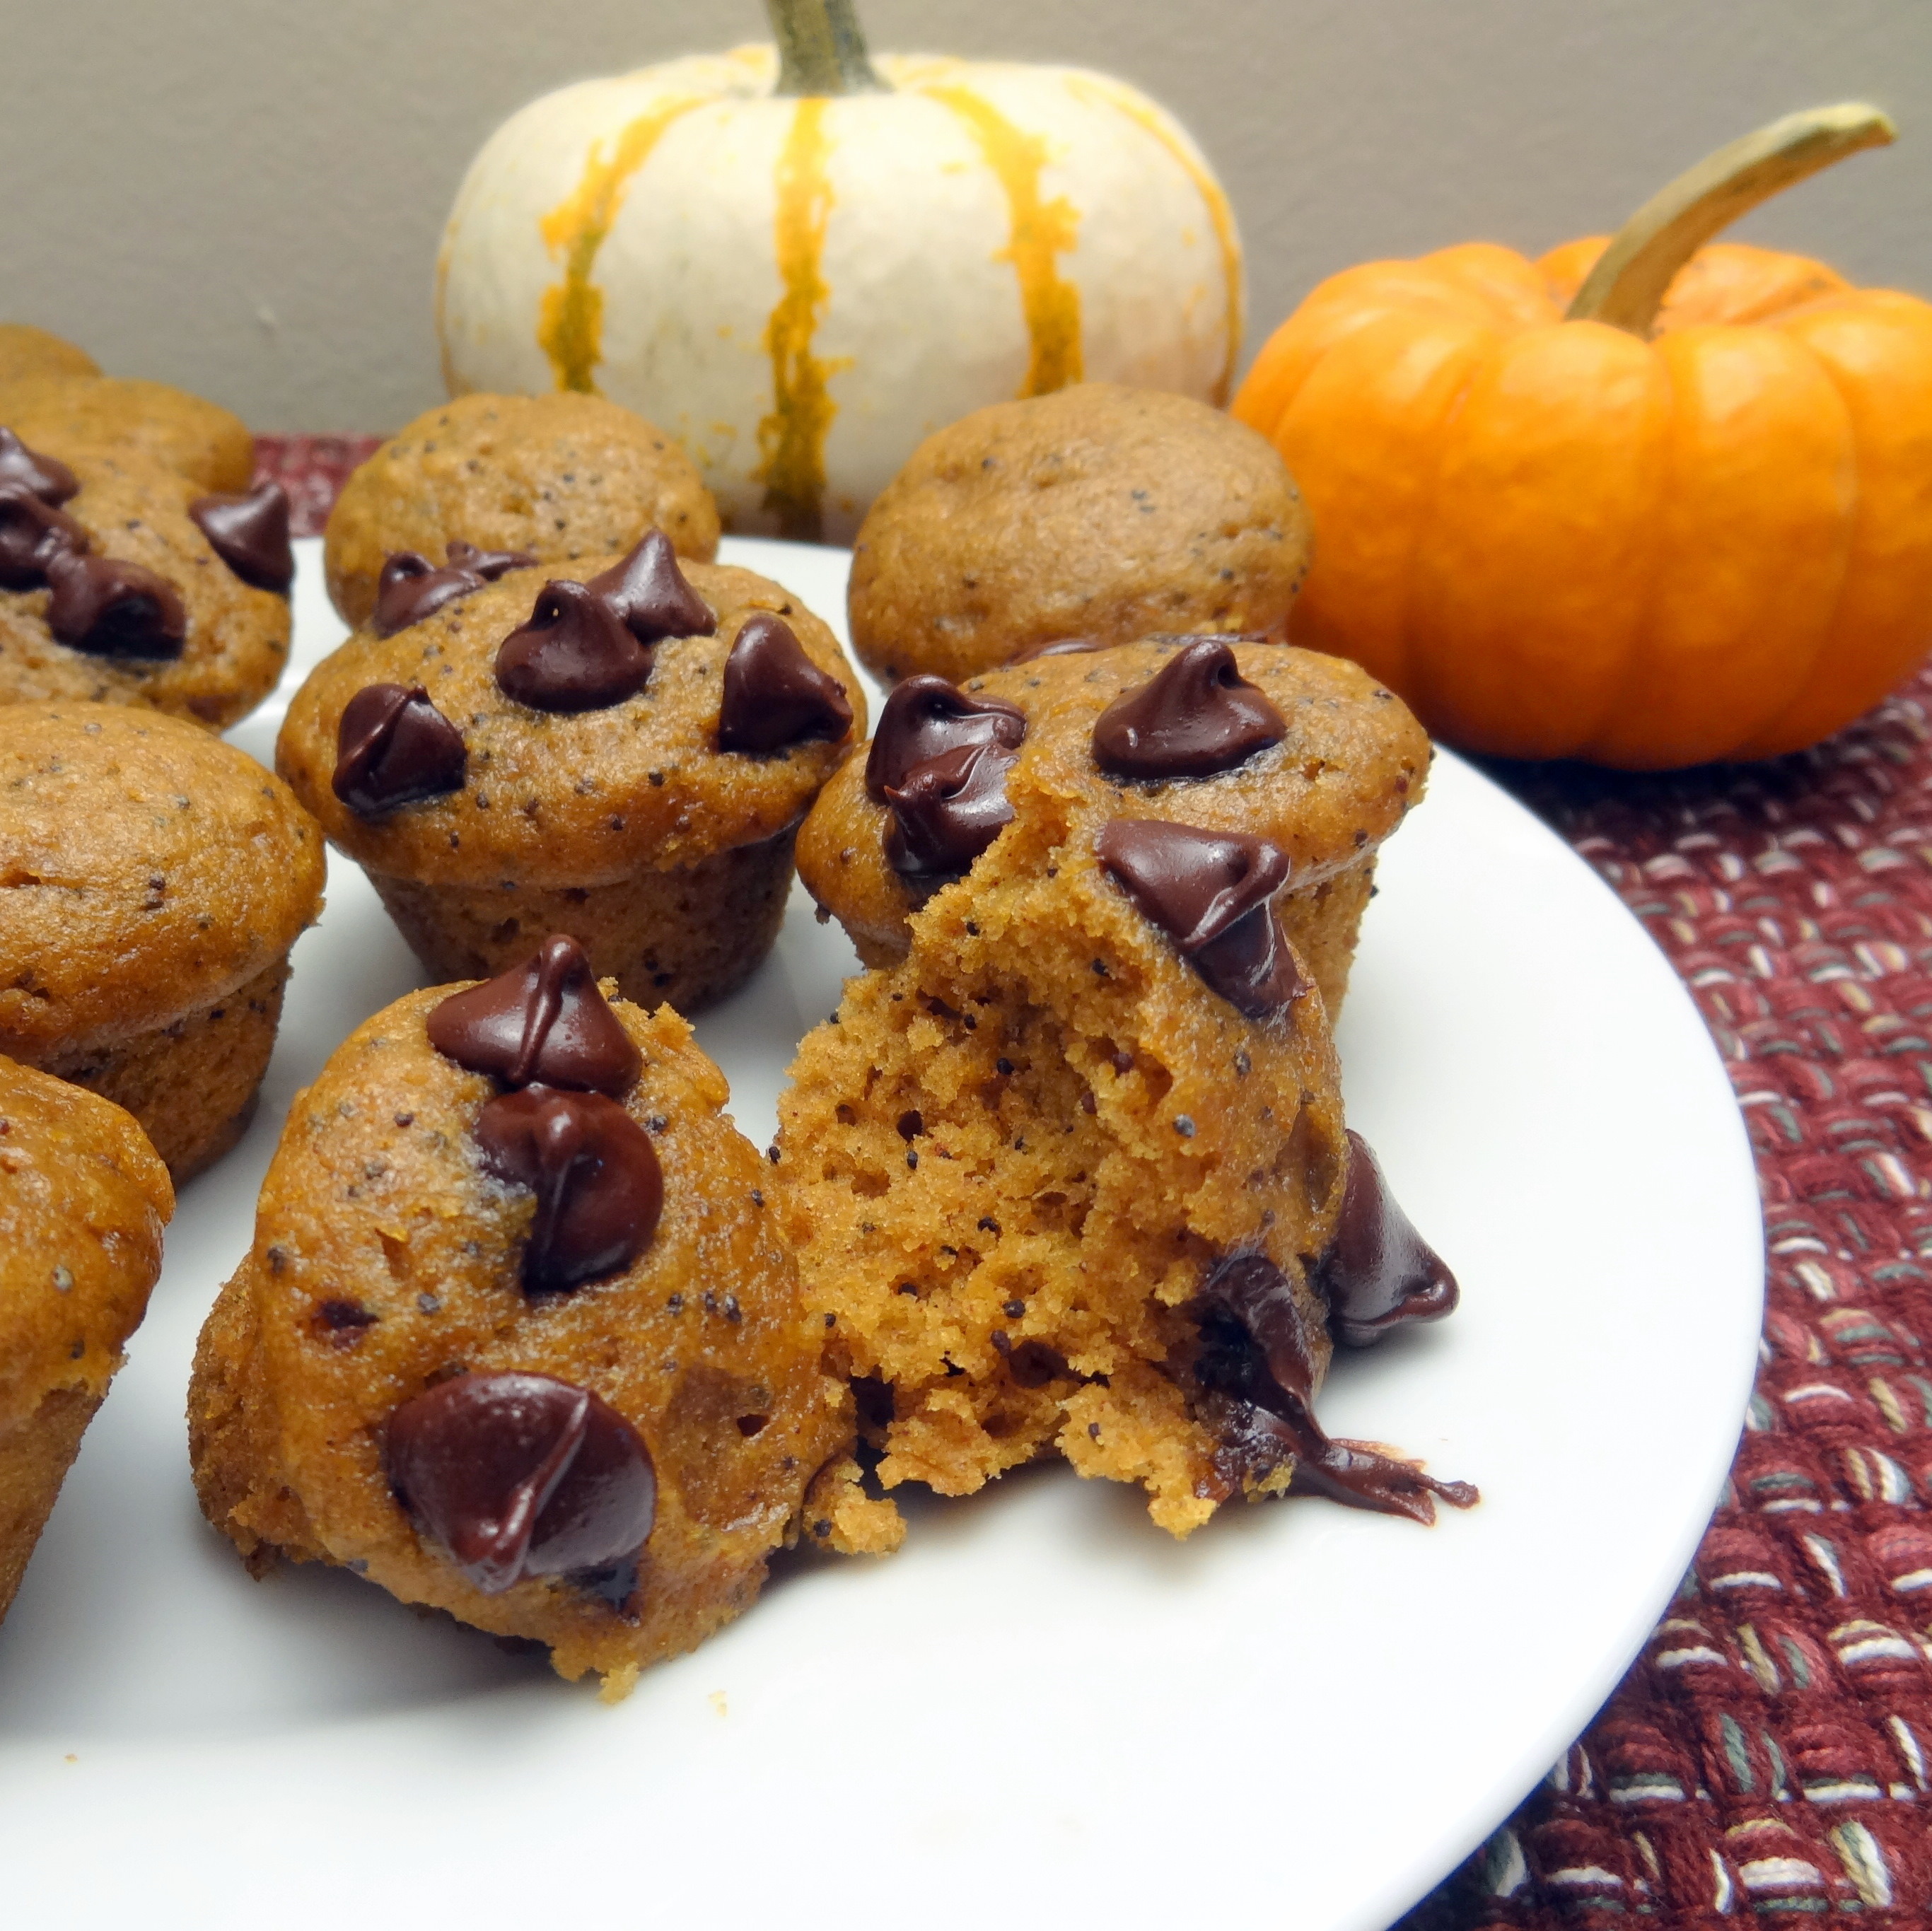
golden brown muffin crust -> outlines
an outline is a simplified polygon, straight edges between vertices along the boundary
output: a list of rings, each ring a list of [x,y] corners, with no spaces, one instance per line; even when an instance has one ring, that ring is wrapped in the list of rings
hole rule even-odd
[[[0,323],[0,385],[40,376],[97,376],[100,372],[91,356],[77,346],[39,328],[22,323]]]
[[[319,911],[325,859],[318,830],[281,782],[242,752],[182,721],[118,706],[79,704],[12,707],[0,748],[0,1050],[36,1062],[62,1051],[107,1046],[173,1021],[268,970]]]
[[[365,622],[374,608],[378,576],[388,553],[413,550],[441,564],[449,540],[465,540],[485,550],[524,550],[554,564],[628,550],[651,526],[663,530],[680,556],[707,562],[715,556],[720,528],[716,505],[694,468],[674,439],[630,411],[599,397],[560,392],[530,397],[477,394],[459,398],[416,418],[350,476],[328,521],[324,550],[328,592],[338,610],[352,625]]]
[[[0,382],[0,421],[30,445],[57,449],[63,445],[87,445],[137,454],[186,478],[200,492],[237,492],[248,488],[254,472],[254,437],[232,412],[186,391],[152,381],[94,376],[43,374]]]
[[[856,538],[848,600],[851,639],[861,661],[888,681],[923,672],[961,682],[1037,644],[1075,636],[1119,643],[1159,631],[1280,634],[1310,558],[1309,525],[1292,478],[1266,440],[1220,412],[1180,396],[1096,382],[976,410],[926,439],[872,505]]]

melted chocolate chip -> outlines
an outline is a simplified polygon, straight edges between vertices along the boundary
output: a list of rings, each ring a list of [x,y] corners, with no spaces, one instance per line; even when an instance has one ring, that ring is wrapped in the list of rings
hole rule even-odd
[[[51,508],[57,508],[78,494],[81,485],[72,470],[56,459],[37,452],[22,443],[11,430],[0,427],[0,488],[18,485]]]
[[[663,1187],[660,1168],[649,1136],[616,1102],[596,1093],[574,1093],[536,1085],[493,1098],[484,1106],[474,1129],[486,1169],[500,1180],[533,1190],[536,1208],[521,1264],[522,1286],[529,1294],[565,1292],[628,1267],[649,1242],[662,1211]]]
[[[174,586],[156,573],[131,562],[60,548],[49,557],[46,572],[52,591],[46,614],[50,628],[58,641],[90,654],[113,658],[168,658],[179,656],[186,639],[186,610]]]
[[[1215,833],[1168,821],[1114,819],[1103,828],[1096,842],[1096,855],[1145,916],[1169,935],[1211,988],[1248,1017],[1259,1019],[1282,1010],[1307,990],[1270,901],[1288,876],[1288,860],[1276,845],[1246,834]]]
[[[364,818],[376,818],[404,805],[460,790],[464,782],[467,753],[460,732],[433,705],[424,686],[377,682],[358,691],[344,706],[338,730],[338,757],[332,781],[334,793],[344,803]]]
[[[1016,816],[1005,793],[1005,778],[1016,760],[1013,752],[997,742],[979,742],[947,750],[911,768],[898,785],[887,787],[885,797],[892,814],[884,832],[884,847],[887,864],[896,872],[910,877],[963,874]]]
[[[875,802],[885,802],[888,790],[902,787],[910,771],[942,753],[974,745],[993,744],[1011,751],[1022,742],[1027,729],[1024,715],[1018,707],[1000,700],[973,698],[938,676],[922,675],[903,680],[888,694],[867,757],[866,789]]]
[[[1479,1498],[1472,1485],[1442,1482],[1369,1444],[1328,1438],[1312,1411],[1316,1362],[1306,1324],[1287,1278],[1264,1255],[1250,1253],[1228,1256],[1211,1270],[1200,1290],[1201,1348],[1196,1373],[1204,1387],[1228,1399],[1219,1420],[1222,1441],[1217,1459],[1230,1477],[1277,1464],[1285,1453],[1296,1457],[1290,1492],[1322,1493],[1348,1505],[1432,1522],[1437,1498],[1456,1507],[1468,1507]]]
[[[17,483],[0,483],[0,588],[19,591],[43,587],[48,581],[47,568],[53,556],[62,551],[83,553],[89,548],[89,535],[82,526],[42,497]]]
[[[502,641],[496,658],[496,682],[506,695],[535,709],[572,713],[610,707],[635,694],[649,679],[652,658],[599,595],[583,583],[554,580],[542,586],[529,621]]]
[[[742,625],[724,663],[718,738],[720,751],[767,754],[806,741],[838,742],[850,731],[854,713],[841,684],[812,662],[789,626],[772,613],[758,612]]]
[[[205,495],[189,503],[187,513],[201,529],[213,549],[237,577],[253,586],[286,596],[293,580],[295,566],[290,540],[290,501],[280,484],[266,480],[244,493]]]
[[[426,1027],[430,1045],[468,1070],[492,1075],[512,1087],[540,1084],[620,1096],[634,1083],[641,1067],[641,1055],[604,1000],[581,946],[567,935],[553,935],[523,964],[442,1000],[428,1015]]]
[[[1418,1233],[1390,1193],[1376,1155],[1359,1135],[1350,1129],[1346,1133],[1350,1156],[1341,1209],[1332,1242],[1316,1271],[1314,1284],[1329,1302],[1330,1330],[1337,1341],[1356,1348],[1371,1345],[1396,1327],[1440,1319],[1455,1310],[1460,1292],[1452,1271]]]
[[[1026,647],[1006,660],[1009,664],[1018,665],[1060,655],[1095,652],[1114,647],[1108,640],[1082,637],[1051,640]]]
[[[589,586],[639,643],[647,646],[668,637],[710,636],[716,631],[716,617],[681,573],[673,545],[662,532],[652,529],[622,562],[592,579]]]
[[[1096,720],[1091,734],[1094,755],[1100,768],[1112,775],[1140,781],[1209,776],[1235,768],[1259,751],[1278,742],[1286,732],[1286,721],[1264,694],[1241,676],[1234,651],[1225,639],[1201,637],[1185,643],[1148,683],[1116,700]]]
[[[483,549],[461,539],[452,539],[446,544],[447,567],[467,571],[491,583],[512,570],[536,566],[541,561],[534,553],[518,550],[494,551]]]
[[[603,1568],[633,1555],[648,1539],[655,1516],[656,1483],[650,1457],[632,1425],[592,1392],[545,1375],[519,1373],[459,1373],[394,1409],[384,1429],[384,1468],[392,1489],[421,1534],[447,1550],[468,1582],[485,1594],[500,1594],[524,1578]]]

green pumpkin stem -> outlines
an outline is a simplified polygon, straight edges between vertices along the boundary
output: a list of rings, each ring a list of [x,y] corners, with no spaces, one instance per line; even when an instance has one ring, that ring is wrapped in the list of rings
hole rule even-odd
[[[1696,250],[1723,229],[1775,193],[1852,153],[1893,141],[1896,128],[1882,111],[1868,103],[1848,103],[1790,114],[1719,149],[1678,176],[1638,210],[1612,239],[1565,313],[1567,320],[1596,319],[1644,337],[1649,335],[1670,284]]]
[[[886,85],[872,66],[852,0],[765,0],[780,55],[781,68],[776,91],[781,96],[829,96],[886,90]]]

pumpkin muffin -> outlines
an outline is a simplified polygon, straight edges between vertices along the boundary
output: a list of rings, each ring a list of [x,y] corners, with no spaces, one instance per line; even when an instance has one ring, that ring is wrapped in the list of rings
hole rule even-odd
[[[1292,479],[1268,442],[1217,409],[1178,395],[1094,382],[978,409],[926,439],[870,508],[856,538],[848,598],[850,636],[860,660],[886,681],[927,672],[958,682],[1054,640],[1124,643],[1159,631],[1284,635],[1289,607],[1310,561],[1309,523]]]
[[[120,1108],[64,1082],[0,1057],[0,1617],[4,1617],[84,1432],[122,1362],[122,1349],[142,1318],[161,1264],[162,1231],[174,1203],[167,1173],[134,1120]]]
[[[360,626],[370,618],[384,563],[394,553],[414,553],[439,559],[452,539],[485,551],[526,552],[547,563],[574,565],[629,549],[652,526],[664,531],[679,556],[707,562],[715,556],[720,530],[716,506],[694,468],[676,441],[633,412],[599,397],[565,391],[529,397],[473,393],[424,413],[382,447],[350,476],[328,520],[324,559],[329,596],[346,622]]]
[[[1183,1537],[1231,1498],[1281,1493],[1293,1482],[1426,1520],[1442,1489],[1408,1464],[1322,1435],[1310,1406],[1330,1360],[1327,1295],[1317,1275],[1342,1216],[1351,1163],[1327,1018],[1269,904],[1288,867],[1265,841],[1149,820],[1038,811],[1013,820],[967,883],[943,887],[915,919],[907,962],[850,980],[836,1018],[806,1036],[781,1105],[777,1174],[809,1302],[830,1321],[836,1359],[854,1378],[885,1486],[915,1479],[952,1495],[1056,1449],[1082,1474],[1142,1485],[1155,1522]],[[1410,1282],[1375,1305],[1420,1305],[1422,1285]]]
[[[254,1245],[203,1328],[188,1399],[191,1455],[202,1510],[258,1573],[278,1556],[346,1566],[406,1602],[433,1605],[487,1631],[543,1642],[562,1675],[600,1673],[607,1698],[627,1693],[640,1666],[688,1649],[752,1603],[772,1551],[797,1540],[844,1550],[890,1549],[902,1532],[896,1513],[857,1487],[850,1393],[823,1366],[824,1320],[807,1312],[769,1195],[769,1166],[722,1114],[727,1084],[669,1009],[649,1014],[596,982],[574,943],[558,937],[496,982],[410,994],[352,1033],[294,1107],[261,1193]]]
[[[88,445],[140,456],[185,478],[202,492],[241,493],[249,487],[254,467],[253,436],[238,417],[210,401],[160,382],[94,375],[42,373],[0,380],[0,419],[25,442],[62,451],[70,445]]]
[[[92,358],[77,346],[38,327],[21,323],[0,323],[0,384],[39,376],[92,376],[100,373]]]
[[[222,730],[247,714],[274,687],[286,661],[291,626],[287,592],[293,573],[286,497],[272,482],[242,493],[210,493],[130,448],[108,449],[62,439],[38,441],[13,431],[0,412],[0,703],[82,700],[146,706]]]
[[[502,969],[547,931],[570,933],[629,997],[690,1012],[734,990],[760,963],[776,937],[790,883],[796,825],[865,721],[860,686],[830,629],[782,586],[741,568],[677,562],[664,535],[653,531],[627,556],[592,557],[581,568],[588,584],[513,566],[491,581],[465,565],[397,583],[393,634],[358,633],[314,670],[293,700],[278,745],[278,767],[334,844],[363,867],[433,980],[478,976]]]
[[[320,910],[325,861],[320,833],[280,781],[238,750],[182,721],[117,705],[16,706],[8,713],[0,757],[0,1053],[100,1093],[134,1114],[179,1185],[227,1150],[245,1126],[273,1045],[292,944]]]
[[[1319,985],[1331,1016],[1339,1012],[1378,848],[1423,793],[1430,754],[1427,738],[1402,703],[1352,663],[1282,646],[1164,636],[1099,651],[1052,655],[982,674],[956,688],[932,677],[907,680],[890,694],[872,744],[835,774],[800,831],[799,873],[818,903],[844,927],[867,965],[887,967],[906,956],[910,916],[938,886],[970,868],[974,853],[908,849],[907,828],[926,808],[911,772],[977,736],[1004,730],[1013,757],[1004,795],[1010,810],[1044,809],[1094,823],[1123,813],[1260,835],[1282,849],[1292,868],[1279,907],[1290,940]]]

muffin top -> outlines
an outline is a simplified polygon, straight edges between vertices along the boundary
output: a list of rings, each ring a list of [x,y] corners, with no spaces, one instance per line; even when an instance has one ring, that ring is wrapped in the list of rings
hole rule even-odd
[[[38,1059],[56,1045],[109,1045],[174,1021],[258,975],[289,947],[320,909],[325,856],[319,832],[282,783],[241,751],[188,724],[125,706],[74,703],[13,707],[0,745],[0,841],[8,889],[0,895],[0,1050]]]
[[[52,458],[80,487],[37,495],[7,472],[18,465],[0,448],[0,703],[82,700],[143,706],[222,730],[252,710],[275,685],[286,661],[291,622],[287,597],[244,580],[196,519],[216,498],[132,448],[110,449],[22,427],[13,430],[20,455],[36,466]],[[57,548],[80,551],[84,567],[62,595],[52,554]],[[161,580],[163,588],[104,571],[102,562],[126,564]],[[13,428],[0,402],[0,431]]]
[[[658,537],[626,556],[595,556],[578,567],[586,579],[618,575],[650,550],[698,601],[679,621],[689,630],[715,619],[711,634],[662,634],[632,658],[634,688],[592,708],[548,710],[510,696],[498,681],[500,653],[512,636],[539,643],[536,623],[556,604],[566,631],[602,618],[584,604],[610,599],[572,583],[553,599],[547,569],[514,568],[386,637],[360,631],[316,667],[294,697],[278,743],[278,768],[335,844],[373,871],[434,884],[489,885],[503,880],[584,888],[700,862],[725,850],[770,838],[794,826],[866,724],[863,692],[829,628],[780,585],[736,566],[674,562]],[[720,749],[721,722],[735,652],[772,634],[773,617],[800,649],[804,674],[839,686],[852,714],[850,725],[823,717],[809,734],[774,749]],[[344,769],[344,753],[376,700],[358,697],[374,686],[424,694],[392,727],[398,750],[408,731],[443,747],[438,760],[412,752],[401,763],[434,775],[442,790],[388,805]],[[632,633],[604,628],[604,644],[620,650]]]
[[[69,1389],[100,1397],[120,1363],[122,1348],[142,1318],[161,1261],[162,1228],[172,1212],[173,1195],[166,1170],[132,1117],[111,1102],[67,1082],[0,1058],[0,1433],[27,1420],[49,1393]]]
[[[534,397],[472,394],[425,412],[406,427],[351,475],[328,520],[324,556],[329,595],[346,622],[361,625],[374,610],[379,576],[389,553],[413,550],[440,563],[452,538],[487,550],[526,551],[549,563],[570,563],[628,549],[652,526],[665,532],[679,555],[707,562],[715,555],[720,529],[716,505],[692,464],[674,440],[634,413],[598,396],[556,392]]]
[[[93,359],[77,346],[40,328],[22,323],[0,323],[0,385],[24,378],[43,375],[94,376],[100,373]]]
[[[856,540],[848,600],[851,636],[860,659],[888,680],[926,672],[958,681],[1049,641],[1078,637],[1114,644],[1161,631],[1281,635],[1310,553],[1308,523],[1292,478],[1266,440],[1220,411],[1178,395],[1096,383],[980,409],[926,438],[873,505]]]
[[[238,491],[247,489],[254,471],[254,441],[248,427],[234,414],[206,400],[158,382],[92,375],[46,373],[0,380],[0,419],[28,444],[88,445],[136,453],[185,478],[203,491]]]

